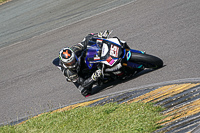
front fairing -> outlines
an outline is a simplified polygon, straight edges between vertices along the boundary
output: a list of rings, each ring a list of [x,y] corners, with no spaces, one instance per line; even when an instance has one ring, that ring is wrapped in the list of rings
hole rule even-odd
[[[124,53],[118,40],[118,44],[116,40],[115,40],[116,42],[111,41],[111,40],[106,39],[92,38],[94,39],[90,40],[87,47],[86,58],[85,60],[88,67],[91,68],[95,66],[97,65],[95,64],[101,63],[106,64],[108,66],[113,66],[123,54]]]

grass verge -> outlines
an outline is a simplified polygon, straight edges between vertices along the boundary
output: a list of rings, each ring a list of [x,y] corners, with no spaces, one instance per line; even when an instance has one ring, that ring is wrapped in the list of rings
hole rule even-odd
[[[27,133],[36,132],[47,132],[47,133],[51,132],[55,133],[66,132],[71,133],[69,132],[85,133],[83,132],[102,133],[108,133],[114,132],[112,133],[123,132],[145,132],[150,133],[161,127],[156,122],[164,118],[160,113],[164,109],[158,106],[154,106],[150,103],[140,103],[122,104],[110,103],[103,106],[87,107],[81,107],[67,111],[51,113],[52,112],[42,114],[38,117],[29,119],[28,121],[22,124],[13,126],[4,126],[0,127],[0,132],[2,133],[29,132]]]
[[[0,3],[2,3],[6,1],[9,1],[7,0],[0,0]]]

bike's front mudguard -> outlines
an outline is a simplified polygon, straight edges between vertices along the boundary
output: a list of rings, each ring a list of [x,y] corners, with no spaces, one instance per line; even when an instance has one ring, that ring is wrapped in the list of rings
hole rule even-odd
[[[162,67],[163,65],[163,61],[159,58],[155,56],[147,54],[146,54],[142,51],[140,51],[130,50],[127,55],[127,62],[133,63],[134,64],[138,64],[132,67],[142,68],[142,67],[144,68],[148,68],[157,69]]]
[[[136,53],[140,54],[144,54],[144,52],[142,51],[132,49],[128,49],[130,50],[126,51],[126,59],[125,57],[126,63],[121,64],[126,67],[137,68],[141,69],[142,67],[143,69],[143,65],[141,64],[135,63],[135,62],[131,60],[132,54]]]

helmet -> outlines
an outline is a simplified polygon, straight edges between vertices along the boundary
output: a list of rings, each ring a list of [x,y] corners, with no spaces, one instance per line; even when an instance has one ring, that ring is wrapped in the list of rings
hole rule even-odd
[[[75,54],[71,49],[67,47],[68,48],[64,48],[60,51],[59,56],[60,59],[63,64],[68,68],[75,68],[77,65],[77,58]]]

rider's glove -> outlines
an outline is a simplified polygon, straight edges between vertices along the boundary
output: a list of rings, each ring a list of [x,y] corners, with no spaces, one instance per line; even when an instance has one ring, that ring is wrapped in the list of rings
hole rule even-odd
[[[98,37],[103,38],[108,38],[109,34],[109,31],[107,30],[103,31],[105,32],[100,32],[98,33]]]
[[[102,72],[101,70],[96,70],[92,75],[92,77],[91,75],[92,80],[97,81],[97,79],[101,76]]]
[[[72,82],[72,80],[66,77],[66,79],[68,82]]]

